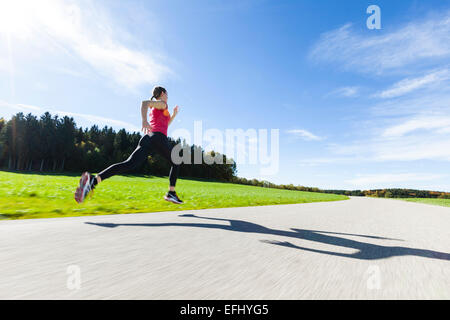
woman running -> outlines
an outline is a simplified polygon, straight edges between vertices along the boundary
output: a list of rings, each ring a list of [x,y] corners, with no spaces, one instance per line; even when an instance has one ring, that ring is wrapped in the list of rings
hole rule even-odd
[[[153,87],[153,95],[151,99],[143,102],[141,107],[142,125],[142,130],[144,134],[133,153],[125,161],[111,165],[95,176],[91,175],[88,171],[83,173],[75,193],[75,200],[79,203],[83,202],[87,195],[92,196],[95,186],[109,177],[129,171],[142,164],[147,158],[151,151],[156,151],[162,155],[171,165],[169,176],[169,190],[164,197],[165,200],[179,204],[184,203],[178,197],[175,191],[175,187],[179,169],[179,166],[174,163],[171,158],[171,149],[169,146],[167,135],[167,129],[179,111],[177,105],[174,109],[171,117],[167,106],[168,95],[166,89],[159,86]],[[148,108],[151,108],[150,124],[147,120]],[[154,97],[157,100],[153,101]]]

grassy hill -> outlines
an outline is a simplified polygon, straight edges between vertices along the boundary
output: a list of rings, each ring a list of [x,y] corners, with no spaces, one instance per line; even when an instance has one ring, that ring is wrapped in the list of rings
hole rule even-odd
[[[226,183],[200,181],[179,179],[177,183],[177,192],[185,204],[177,205],[165,201],[163,197],[168,187],[168,179],[155,177],[115,176],[104,181],[96,188],[93,197],[78,205],[74,199],[74,192],[79,182],[80,175],[42,174],[28,174],[0,171],[0,219],[17,219],[40,218],[132,213],[180,210],[270,205],[345,200],[350,198],[341,195],[274,189]]]
[[[442,206],[449,207],[450,207],[450,199],[445,199],[427,198],[408,198],[406,199],[401,199],[401,200],[413,202],[429,204]]]

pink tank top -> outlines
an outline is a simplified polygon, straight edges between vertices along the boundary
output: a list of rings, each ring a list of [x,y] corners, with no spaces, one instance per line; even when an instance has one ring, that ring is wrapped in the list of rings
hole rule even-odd
[[[150,116],[150,120],[149,122],[152,128],[152,132],[160,132],[167,136],[168,123],[170,118],[170,114],[167,108],[163,110],[158,109],[154,108],[151,108]]]

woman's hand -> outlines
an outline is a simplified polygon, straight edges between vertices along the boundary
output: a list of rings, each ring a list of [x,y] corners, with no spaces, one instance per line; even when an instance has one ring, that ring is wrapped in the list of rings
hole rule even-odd
[[[176,116],[177,115],[179,106],[178,105],[174,108],[173,113],[173,115],[171,116]]]
[[[171,124],[178,112],[178,107],[179,109],[178,104],[173,110],[172,116],[170,118],[168,124],[169,125]]]
[[[149,124],[147,120],[143,120],[142,123],[142,127],[141,132],[142,130],[144,134],[150,133],[152,129],[151,125]]]

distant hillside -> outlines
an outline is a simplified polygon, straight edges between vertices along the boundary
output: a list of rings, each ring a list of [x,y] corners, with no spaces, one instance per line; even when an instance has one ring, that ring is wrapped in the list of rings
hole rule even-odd
[[[249,179],[236,177],[232,177],[232,182],[235,183],[249,185],[272,188],[292,190],[303,191],[326,193],[336,194],[350,196],[366,196],[390,198],[429,198],[450,199],[450,192],[434,191],[396,188],[386,189],[360,190],[323,190],[315,187],[295,186],[293,184],[285,185],[279,185],[266,181],[262,181],[255,179]]]

